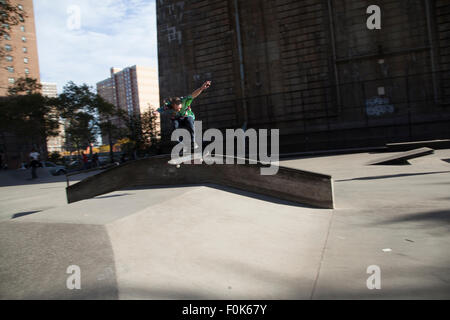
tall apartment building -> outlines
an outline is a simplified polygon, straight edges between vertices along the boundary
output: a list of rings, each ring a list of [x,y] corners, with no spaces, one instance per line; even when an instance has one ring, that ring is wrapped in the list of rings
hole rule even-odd
[[[58,97],[57,87],[57,83],[41,82],[42,87],[41,90],[43,96],[56,98],[57,97]]]
[[[59,135],[54,137],[47,138],[47,149],[49,153],[54,152],[62,152],[64,148],[65,132],[65,126],[61,123],[59,127]],[[58,97],[57,88],[57,84],[55,83],[41,82],[42,87],[41,91],[43,96],[56,98]]]
[[[23,78],[28,77],[40,80],[38,55],[36,37],[34,13],[32,0],[10,0],[11,4],[18,6],[24,13],[25,19],[17,25],[11,26],[5,26],[8,30],[10,37],[6,36],[0,40],[4,55],[0,64],[0,96],[5,96],[9,87],[19,78]]]
[[[8,95],[8,88],[14,84],[17,79],[27,77],[36,79],[40,83],[40,77],[36,35],[33,4],[33,0],[10,0],[11,4],[17,6],[24,14],[24,19],[16,25],[4,25],[3,27],[7,29],[9,36],[5,36],[0,40],[0,44],[3,54],[0,58],[0,97]],[[9,168],[15,168],[19,167],[21,163],[28,160],[28,155],[30,147],[22,143],[21,139],[8,132],[2,132],[2,128],[0,128],[0,151],[3,155],[3,159],[8,163]],[[45,154],[45,149],[40,151]]]
[[[160,85],[161,96],[183,95],[191,92],[206,80],[212,80],[212,87],[191,104],[197,119],[203,121],[203,129],[216,128],[223,130],[227,128],[279,128],[281,151],[298,151],[330,148],[357,147],[403,141],[450,138],[450,24],[450,2],[446,0],[379,0],[374,2],[365,0],[261,0],[189,1],[167,0],[157,2],[157,15]],[[368,28],[367,21],[372,16],[366,10],[375,3],[381,10],[381,29]],[[170,140],[171,125],[165,119],[162,123],[162,134],[164,142]]]
[[[156,68],[139,66],[134,65],[123,69],[115,68],[110,69],[111,77],[97,83],[97,93],[107,101],[113,104],[117,107],[128,112],[129,115],[138,115],[146,111],[150,108],[155,109],[159,108],[159,89],[158,74]],[[103,144],[107,144],[108,140],[106,134],[102,133]],[[120,125],[117,119],[115,125]],[[159,121],[157,130],[159,131]]]

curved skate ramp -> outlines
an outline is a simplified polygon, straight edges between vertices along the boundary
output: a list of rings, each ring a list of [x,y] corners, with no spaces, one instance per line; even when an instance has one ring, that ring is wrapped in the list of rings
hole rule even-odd
[[[261,168],[269,166],[261,163],[253,164],[237,164],[237,160],[232,164],[183,164],[178,168],[168,163],[171,155],[164,155],[133,161],[114,168],[109,169],[66,188],[68,203],[72,203],[129,187],[144,186],[158,186],[200,184],[213,184],[220,185],[269,196],[275,197],[280,199],[323,208],[333,208],[333,185],[332,176],[294,169],[280,166],[278,172],[274,175],[261,175]]]

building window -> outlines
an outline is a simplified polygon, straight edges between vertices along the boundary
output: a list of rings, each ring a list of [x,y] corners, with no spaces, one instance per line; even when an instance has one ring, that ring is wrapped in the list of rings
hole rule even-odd
[[[28,58],[24,58],[24,63],[28,64],[29,60]]]
[[[13,60],[13,57],[8,55],[7,57],[6,55],[6,60],[10,62],[14,61]]]
[[[9,35],[5,34],[4,37],[5,40],[11,40],[11,37]]]
[[[11,51],[12,49],[11,45],[5,45],[5,50],[7,51]]]
[[[10,66],[7,67],[8,72],[13,73],[14,71],[14,67]]]
[[[23,47],[23,52],[25,53],[29,52],[27,50],[27,47]]]
[[[10,28],[9,24],[3,24],[3,28],[7,30],[10,30]]]
[[[20,28],[22,32],[25,32],[25,28],[26,27],[22,26]]]
[[[28,41],[26,39],[26,37],[22,37],[22,41],[24,42]]]
[[[23,10],[23,6],[19,4],[18,7],[22,12]]]
[[[14,84],[15,83],[15,79],[13,78],[8,78],[8,82],[11,84]]]
[[[25,74],[29,74],[30,72],[28,68],[25,68]]]

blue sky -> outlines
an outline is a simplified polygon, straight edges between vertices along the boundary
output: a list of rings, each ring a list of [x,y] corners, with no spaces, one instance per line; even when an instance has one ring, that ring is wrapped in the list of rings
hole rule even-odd
[[[111,67],[123,68],[128,66],[139,65],[157,67],[156,7],[155,0],[36,0],[34,4],[35,17],[41,81],[57,83],[59,94],[67,82],[71,80],[78,84],[86,83],[94,87],[97,82],[107,78]]]

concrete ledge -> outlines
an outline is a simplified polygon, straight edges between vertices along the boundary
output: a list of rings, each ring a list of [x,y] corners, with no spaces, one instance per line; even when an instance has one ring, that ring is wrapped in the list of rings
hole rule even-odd
[[[215,164],[211,165],[201,164],[183,164],[179,169],[167,163],[170,159],[170,155],[163,155],[135,161],[110,169],[70,186],[66,189],[68,202],[71,203],[90,198],[128,187],[143,186],[156,186],[194,184],[218,184],[260,194],[267,195],[281,199],[322,208],[334,208],[332,180],[331,176],[284,167],[280,166],[277,175],[260,175],[260,169],[266,165],[260,163],[256,164],[225,164],[221,165]]]
[[[386,152],[395,152],[406,151],[410,150],[414,148],[425,147],[435,149],[446,149],[450,148],[450,139],[445,139],[441,140],[419,141],[399,143],[392,143],[386,144],[387,150],[386,148]]]
[[[423,147],[425,148],[421,148],[413,150],[390,156],[374,160],[366,164],[369,165],[394,165],[409,164],[407,160],[427,155],[435,153],[434,152],[434,150],[429,148]]]

